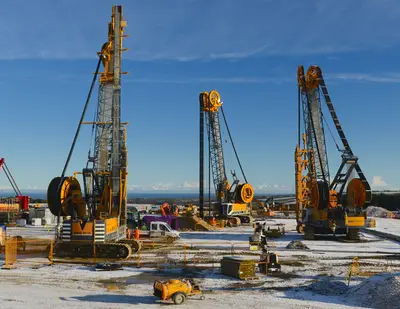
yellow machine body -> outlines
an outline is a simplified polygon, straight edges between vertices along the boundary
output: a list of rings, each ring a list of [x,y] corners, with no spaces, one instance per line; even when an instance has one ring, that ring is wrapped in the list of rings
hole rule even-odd
[[[365,217],[363,216],[348,216],[347,219],[347,226],[350,227],[365,227],[366,223]]]
[[[187,297],[195,295],[201,295],[202,293],[199,286],[191,280],[174,280],[176,279],[163,282],[156,280],[153,285],[154,292],[153,295],[163,300],[167,300],[171,299],[177,304],[181,304]],[[182,302],[177,301],[177,294],[183,294],[183,298]]]

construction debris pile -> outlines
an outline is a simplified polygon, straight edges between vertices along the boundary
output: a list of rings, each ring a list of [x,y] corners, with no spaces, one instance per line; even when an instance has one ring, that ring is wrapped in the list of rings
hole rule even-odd
[[[384,208],[375,206],[370,206],[366,208],[368,218],[369,217],[375,217],[386,218],[390,218],[394,217],[394,214],[390,211]]]
[[[322,295],[331,296],[335,296],[342,295],[348,291],[348,287],[344,282],[340,281],[331,280],[327,278],[323,278],[323,279],[315,281],[305,289],[314,293]]]
[[[398,301],[400,294],[400,273],[396,273],[394,274],[381,274],[373,276],[352,287],[348,287],[344,282],[325,278],[315,281],[305,288],[306,291],[310,291],[316,294],[327,296],[335,296],[344,297],[343,301],[349,304],[352,303],[364,307],[384,309],[400,309],[400,304]]]
[[[286,246],[286,249],[296,249],[309,250],[309,249],[305,244],[300,241],[294,241],[296,240],[292,241]]]
[[[358,285],[350,288],[346,295],[348,300],[361,306],[383,309],[400,309],[400,304],[399,300],[400,294],[400,273],[393,274],[381,274],[370,277]]]

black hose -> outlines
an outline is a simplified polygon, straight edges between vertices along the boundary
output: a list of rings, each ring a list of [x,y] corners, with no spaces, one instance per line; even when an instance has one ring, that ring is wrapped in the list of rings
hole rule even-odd
[[[74,139],[67,159],[63,170],[61,176],[60,183],[57,189],[57,193],[60,189],[64,178],[64,176],[69,164],[69,162],[73,153],[75,145],[77,140],[86,111],[89,103],[94,85],[97,79],[98,72],[100,68],[101,62],[102,54],[100,54],[95,73],[94,74],[90,89],[86,100],[85,106],[80,119]]]
[[[225,125],[227,129],[230,140],[236,157],[238,163],[242,173],[244,179],[247,184],[247,180],[245,175],[240,161],[238,155],[232,138],[230,132],[226,119],[222,106],[220,108],[224,119]]]

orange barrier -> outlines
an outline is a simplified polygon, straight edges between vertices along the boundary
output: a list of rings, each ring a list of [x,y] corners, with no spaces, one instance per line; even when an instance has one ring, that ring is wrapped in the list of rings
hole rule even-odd
[[[5,239],[5,263],[4,268],[9,269],[16,268],[23,265],[49,265],[53,264],[53,239],[24,239],[19,236],[7,236]]]
[[[5,263],[4,268],[9,269],[14,268],[16,263],[17,257],[17,238],[15,237],[6,237],[5,242]]]

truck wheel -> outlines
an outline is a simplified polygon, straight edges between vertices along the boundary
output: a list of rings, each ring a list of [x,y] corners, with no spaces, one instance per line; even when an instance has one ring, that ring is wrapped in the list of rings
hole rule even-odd
[[[174,242],[175,240],[175,238],[170,236],[168,236],[166,240],[168,244],[169,243],[170,244]]]
[[[178,305],[183,304],[186,298],[186,295],[184,293],[178,292],[173,295],[173,299],[174,303]]]

